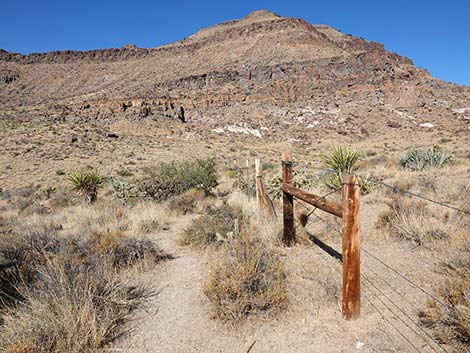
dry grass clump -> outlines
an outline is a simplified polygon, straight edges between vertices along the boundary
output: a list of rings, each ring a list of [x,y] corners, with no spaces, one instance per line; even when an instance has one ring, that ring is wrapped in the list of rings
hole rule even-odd
[[[113,205],[106,206],[97,204],[91,207],[72,208],[68,217],[64,214],[55,217],[43,218],[36,216],[30,219],[12,221],[0,237],[0,284],[0,352],[94,352],[102,350],[106,345],[128,332],[134,311],[142,306],[152,292],[139,284],[131,282],[127,270],[140,263],[154,263],[167,258],[151,240],[131,235],[127,210]],[[53,221],[60,220],[69,222],[66,227]],[[73,227],[70,223],[81,221],[85,223]]]
[[[425,245],[431,241],[442,239],[447,239],[462,231],[461,219],[455,215],[451,214],[448,210],[432,206],[425,202],[407,198],[396,196],[388,203],[389,209],[385,211],[380,215],[377,223],[378,227],[386,230],[391,235],[403,239],[409,240],[419,245]]]
[[[447,344],[451,344],[456,347],[458,352],[467,352],[470,347],[470,246],[466,246],[462,251],[459,257],[443,266],[448,278],[440,289],[441,294],[445,302],[450,307],[446,307],[431,299],[427,304],[427,308],[420,315],[422,324],[432,329],[437,339]]]
[[[226,203],[209,208],[208,207],[207,213],[196,219],[189,227],[185,229],[182,237],[179,242],[183,245],[191,246],[203,249],[211,245],[220,245],[236,233],[238,233],[237,229],[242,221],[243,214],[241,209],[231,206]]]
[[[130,228],[132,232],[142,235],[145,235],[167,229],[172,219],[171,211],[164,205],[156,203],[152,201],[148,201],[146,202],[140,202],[129,209],[128,216],[130,223]]]
[[[209,210],[208,214],[197,219],[191,227],[186,230],[185,241],[200,247],[206,247],[210,244],[217,244],[216,252],[211,260],[209,277],[203,289],[212,304],[214,316],[224,321],[231,320],[238,321],[252,315],[274,311],[285,306],[287,299],[284,268],[275,246],[278,239],[280,227],[278,223],[269,221],[257,214],[257,205],[254,199],[241,192],[229,195],[227,202]]]
[[[211,265],[209,277],[203,288],[204,292],[211,302],[214,316],[222,320],[240,320],[252,315],[269,312],[284,307],[287,299],[284,268],[274,247],[265,240],[254,236],[254,230],[246,229],[239,236],[225,243],[217,257]]]
[[[186,215],[194,212],[201,203],[205,196],[204,192],[202,190],[194,189],[190,189],[182,194],[174,197],[169,200],[168,203],[169,208],[178,215]]]
[[[93,352],[102,351],[105,346],[123,335],[130,329],[129,321],[134,311],[143,305],[145,301],[152,293],[145,288],[131,284],[104,268],[84,269],[72,259],[65,260],[55,257],[45,260],[48,261],[38,268],[34,286],[24,283],[17,285],[23,300],[17,306],[6,309],[3,316],[4,321],[0,333],[0,349],[5,352]]]

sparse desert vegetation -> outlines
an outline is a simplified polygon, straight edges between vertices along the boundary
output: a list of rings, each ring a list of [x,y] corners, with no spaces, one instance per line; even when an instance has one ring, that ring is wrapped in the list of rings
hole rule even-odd
[[[169,255],[161,251],[155,243],[144,236],[155,228],[148,229],[148,222],[166,222],[158,206],[138,205],[132,209],[113,203],[97,203],[91,206],[77,206],[64,209],[53,215],[32,215],[28,217],[13,215],[3,218],[0,239],[0,337],[0,349],[5,352],[91,352],[104,351],[107,345],[129,332],[135,311],[143,308],[150,297],[155,294],[152,289],[144,285],[132,274],[136,266],[150,267],[161,261],[169,259]]]
[[[255,173],[245,169],[233,174],[223,172],[232,168],[207,158],[160,165],[140,177],[132,176],[125,180],[98,175],[93,169],[86,169],[100,181],[94,185],[100,189],[100,197],[83,197],[88,190],[87,177],[77,177],[78,193],[67,193],[71,186],[64,180],[64,192],[57,187],[38,187],[23,189],[4,200],[0,229],[1,342],[4,352],[106,351],[110,347],[119,346],[135,327],[144,308],[156,306],[160,285],[158,278],[168,267],[167,284],[178,287],[179,276],[173,277],[170,263],[191,259],[207,259],[194,270],[202,274],[192,292],[202,295],[195,307],[206,301],[204,318],[229,325],[223,331],[234,325],[240,330],[260,322],[283,322],[284,316],[301,315],[312,292],[319,296],[318,304],[332,316],[341,297],[340,276],[322,266],[336,266],[334,258],[317,260],[324,255],[312,251],[319,244],[338,244],[337,229],[341,226],[338,220],[323,214],[324,223],[309,216],[309,210],[296,203],[297,245],[287,253],[281,242],[281,218],[269,220],[259,211],[254,191],[246,186]],[[381,252],[384,241],[396,251],[401,247],[410,252],[400,255],[416,276],[419,263],[405,258],[416,251],[424,255],[423,262],[435,257],[435,265],[428,265],[422,276],[438,276],[438,280],[429,289],[446,304],[424,297],[417,299],[419,311],[414,311],[415,320],[437,341],[461,351],[468,347],[468,325],[466,319],[469,308],[466,298],[468,269],[466,258],[470,221],[459,213],[425,199],[436,200],[465,210],[470,190],[466,181],[451,182],[447,175],[467,168],[452,157],[456,164],[413,171],[402,167],[400,156],[388,157],[342,146],[327,150],[321,166],[336,171],[334,177],[359,170],[370,179],[371,189],[363,190],[364,238],[366,246]],[[297,161],[294,168],[294,181],[299,187],[319,193],[332,189],[319,172]],[[277,167],[272,164],[266,173],[267,189],[279,194],[280,186]],[[383,269],[374,268],[375,283],[379,284]],[[280,198],[273,198],[275,209],[282,215]],[[364,282],[364,296],[370,297],[368,282]],[[167,179],[171,181],[168,189],[159,188]],[[328,197],[339,201],[340,190]],[[151,285],[142,279],[147,276],[154,278]],[[191,272],[182,261],[183,270],[189,276]],[[366,321],[374,313],[366,310]],[[178,250],[188,254],[179,259]],[[402,282],[394,284],[402,290]],[[363,273],[369,276],[367,265]],[[172,296],[176,302],[184,299]],[[163,300],[159,305],[170,305]]]
[[[400,163],[404,168],[415,171],[435,167],[439,168],[443,166],[452,162],[452,156],[441,149],[437,146],[433,146],[427,149],[419,148],[415,148],[408,151],[400,157]]]
[[[458,352],[466,352],[470,343],[470,300],[469,296],[470,288],[470,247],[466,246],[459,250],[457,256],[453,259],[442,264],[441,270],[445,273],[446,278],[444,282],[439,285],[439,293],[443,298],[446,305],[444,306],[434,300],[429,300],[426,307],[420,315],[422,324],[432,329],[438,339],[443,342],[454,344]]]

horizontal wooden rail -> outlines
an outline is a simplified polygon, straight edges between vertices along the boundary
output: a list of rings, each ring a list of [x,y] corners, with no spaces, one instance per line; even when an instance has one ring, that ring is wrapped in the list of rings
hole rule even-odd
[[[282,191],[304,201],[315,207],[324,211],[331,214],[341,218],[342,216],[342,205],[338,203],[326,200],[326,199],[321,197],[304,191],[289,184],[284,183],[282,187]]]

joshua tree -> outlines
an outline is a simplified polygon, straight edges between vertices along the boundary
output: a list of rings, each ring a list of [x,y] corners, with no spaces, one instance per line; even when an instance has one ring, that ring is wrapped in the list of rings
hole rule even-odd
[[[91,204],[95,202],[97,198],[98,189],[104,181],[103,177],[99,175],[97,171],[93,169],[84,169],[75,171],[69,176],[69,180],[72,185],[73,189],[85,197],[86,204]]]

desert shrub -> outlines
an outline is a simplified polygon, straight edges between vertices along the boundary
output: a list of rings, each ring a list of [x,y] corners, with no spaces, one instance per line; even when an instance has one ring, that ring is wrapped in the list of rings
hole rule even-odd
[[[439,341],[455,346],[459,352],[466,352],[470,345],[470,280],[470,247],[466,246],[461,252],[460,256],[453,260],[441,266],[441,270],[444,271],[447,278],[440,288],[440,293],[447,307],[433,300],[428,301],[426,309],[420,313],[420,318],[423,325],[432,329],[434,334]]]
[[[294,186],[305,190],[309,190],[315,188],[318,184],[318,177],[314,174],[311,173],[307,170],[293,167],[293,180]],[[278,169],[272,176],[266,179],[266,191],[272,199],[279,199],[282,195],[282,174],[281,169]]]
[[[459,226],[460,220],[454,216],[450,216],[446,210],[432,208],[426,203],[406,198],[394,197],[388,205],[390,207],[379,216],[377,224],[380,228],[386,229],[391,235],[402,239],[409,240],[419,245],[425,245],[431,241],[448,238],[459,230]]]
[[[129,208],[117,202],[107,202],[101,201],[96,203],[91,207],[79,206],[66,211],[65,215],[78,234],[90,235],[96,233],[122,233],[130,230],[131,222],[129,216]]]
[[[120,200],[124,203],[132,202],[138,200],[141,196],[138,188],[136,184],[129,183],[119,178],[112,177],[108,180],[113,190],[115,197]]]
[[[109,264],[118,269],[134,265],[139,262],[146,260],[155,263],[168,258],[153,242],[145,238],[139,239],[124,234],[120,232],[114,233],[107,232],[103,233],[92,233],[89,239],[74,244],[75,250],[85,261],[89,258],[97,257],[104,257]],[[73,244],[75,240],[71,239],[69,243]]]
[[[403,155],[401,156],[400,161],[401,166],[407,169],[417,171],[427,168],[435,167],[440,168],[447,164],[452,163],[452,156],[449,154],[443,151],[437,146],[434,146],[427,149],[419,148],[415,148],[408,151]]]
[[[158,201],[165,200],[171,196],[178,195],[192,188],[203,190],[206,195],[208,194],[218,185],[214,159],[209,159],[201,160],[199,159],[195,161],[189,161],[177,164],[176,162],[167,163],[163,163],[158,171],[148,179],[141,182],[140,189],[146,197],[150,197]]]
[[[182,194],[174,197],[170,199],[168,203],[170,209],[174,212],[179,215],[184,215],[192,213],[196,208],[200,202],[205,196],[203,191],[195,189],[190,189]]]
[[[222,205],[207,209],[207,213],[194,220],[190,226],[184,230],[183,235],[179,242],[183,245],[192,246],[198,248],[205,248],[211,245],[220,245],[230,237],[239,231],[236,229],[242,220],[243,215],[241,210],[225,203]]]
[[[167,229],[171,220],[171,210],[168,209],[165,204],[158,204],[150,200],[146,202],[139,202],[129,209],[128,216],[131,224],[130,225],[131,232],[134,234],[146,235],[150,233],[156,232]]]
[[[234,185],[234,187],[238,190],[243,192],[248,195],[253,196],[256,194],[256,179],[254,173],[247,173],[245,170],[241,169],[237,169],[236,172],[236,181]]]
[[[0,351],[13,352],[19,351],[32,352],[96,352],[128,331],[133,312],[140,307],[152,293],[148,289],[130,281],[126,269],[141,263],[151,264],[168,258],[151,240],[133,237],[116,225],[105,230],[104,224],[94,227],[88,225],[77,227],[80,231],[76,233],[46,219],[41,222],[37,220],[33,221],[23,220],[12,223],[0,238],[0,263],[3,267],[0,272]],[[106,219],[102,214],[92,219],[106,223]],[[111,216],[107,220],[114,223],[117,216]],[[92,208],[100,209],[95,204]]]
[[[103,183],[105,179],[94,169],[90,169],[86,169],[78,170],[71,173],[69,177],[69,181],[73,189],[84,197],[87,204],[91,204],[95,202],[97,198],[98,189]]]
[[[35,285],[22,283],[17,287],[24,300],[17,307],[7,309],[3,316],[3,323],[0,335],[0,349],[5,352],[93,352],[100,351],[108,344],[125,334],[129,329],[129,321],[134,311],[141,306],[152,293],[144,288],[130,283],[110,272],[98,267],[85,269],[71,257],[64,259],[55,257],[43,259],[46,261],[37,270]]]
[[[281,308],[286,304],[286,296],[285,275],[283,266],[274,248],[268,243],[250,233],[250,230],[244,230],[241,235],[224,244],[217,257],[211,265],[209,277],[203,288],[205,294],[211,302],[214,316],[222,320],[241,320],[250,315],[264,313]]]

